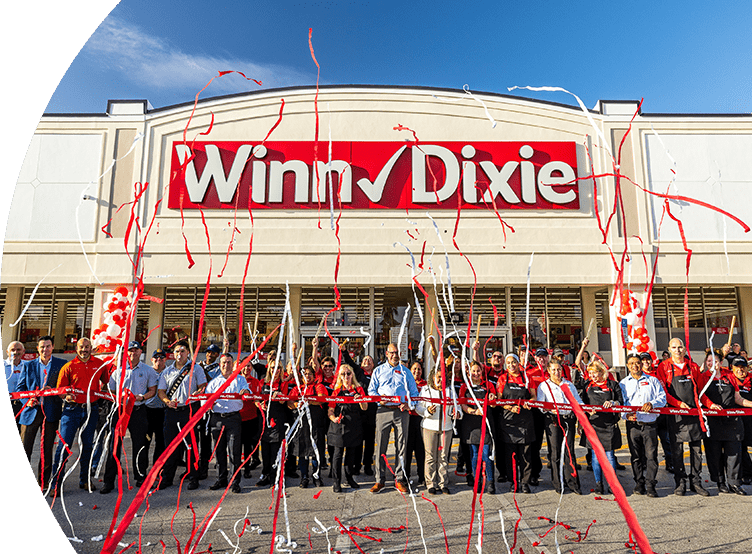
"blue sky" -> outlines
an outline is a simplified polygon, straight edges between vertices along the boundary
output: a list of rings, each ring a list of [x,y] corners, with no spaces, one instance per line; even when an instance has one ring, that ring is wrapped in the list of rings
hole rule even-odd
[[[428,1],[335,2],[237,1],[216,2],[149,0],[123,0],[94,34],[69,69],[48,106],[46,112],[104,112],[108,98],[147,98],[155,108],[190,101],[216,71],[233,69],[264,82],[264,88],[315,84],[316,70],[308,48],[308,29],[313,28],[313,44],[321,69],[321,84],[370,84],[431,86],[460,89],[466,83],[472,91],[504,93],[513,85],[544,85],[564,87],[580,96],[590,108],[600,99],[645,99],[644,112],[734,113],[752,112],[752,41],[748,40],[752,6],[749,2],[633,1],[466,2]],[[201,98],[256,89],[260,87],[234,75],[214,82]],[[560,93],[514,93],[571,104],[571,98]]]

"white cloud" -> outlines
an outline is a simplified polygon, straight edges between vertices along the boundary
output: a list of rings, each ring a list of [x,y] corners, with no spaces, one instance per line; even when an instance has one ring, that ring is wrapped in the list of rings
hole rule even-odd
[[[271,88],[315,83],[315,77],[288,67],[257,63],[243,59],[187,53],[163,39],[149,35],[138,27],[111,16],[107,18],[92,36],[82,52],[96,60],[98,65],[114,70],[135,83],[163,90],[198,92],[219,71],[241,71],[249,78],[262,81],[264,88]],[[214,81],[206,92],[206,96],[249,90],[258,90],[257,85],[237,75],[228,75]]]

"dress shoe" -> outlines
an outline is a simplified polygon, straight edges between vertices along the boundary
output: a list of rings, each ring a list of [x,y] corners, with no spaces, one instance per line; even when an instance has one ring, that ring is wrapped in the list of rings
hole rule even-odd
[[[428,490],[428,493],[432,495],[435,495],[439,493],[439,491],[438,489],[434,487],[430,487]]]
[[[710,493],[704,488],[702,486],[699,482],[692,482],[690,485],[690,490],[697,493],[698,494],[705,497],[710,496]]]
[[[318,487],[322,487],[323,486],[323,482],[320,478],[314,477],[312,481],[314,486]]]
[[[598,481],[595,483],[594,492],[596,494],[604,494],[604,490],[602,481]],[[642,493],[637,493],[640,494]]]
[[[241,493],[242,491],[242,489],[239,483],[235,482],[234,482],[231,487],[231,489],[230,489],[232,493]]]
[[[342,491],[341,484],[338,482],[334,482],[333,485],[333,492],[337,493],[341,493]]]
[[[346,479],[350,487],[354,489],[359,489],[360,487],[359,483],[357,483],[352,475],[346,475]]]
[[[730,491],[738,495],[742,495],[743,496],[748,494],[743,490],[741,486],[737,485],[730,485],[729,488]]]
[[[227,486],[227,481],[225,480],[218,480],[208,488],[211,490],[216,490],[225,489]]]
[[[302,478],[299,484],[299,487],[304,489],[309,487],[309,480],[307,477],[303,477],[305,478]]]
[[[186,490],[194,490],[199,488],[199,484],[198,480],[190,480],[188,484],[186,488],[188,489]]]
[[[686,480],[682,479],[676,485],[676,487],[674,491],[674,494],[680,496],[684,496],[686,492]]]
[[[730,493],[729,486],[727,486],[726,482],[722,481],[721,481],[717,483],[717,486],[719,493]]]
[[[163,481],[159,483],[158,490],[163,490],[165,489],[173,486],[173,482],[171,481]]]
[[[521,492],[525,494],[529,494],[531,493],[531,489],[529,485],[524,483],[520,486],[520,488]]]
[[[86,484],[88,483],[83,482],[79,482],[79,488],[92,491],[96,491],[97,490],[96,486],[92,483]]]
[[[640,482],[641,483],[637,483],[635,487],[633,492],[638,495],[642,495],[646,494],[646,487],[644,483]]]
[[[378,493],[385,487],[384,483],[375,483],[370,490],[371,493]]]
[[[103,486],[100,490],[100,494],[108,494],[114,490],[114,485],[105,483]]]
[[[271,485],[271,481],[269,477],[265,475],[263,475],[260,480],[256,483],[256,487],[262,487],[269,486]]]
[[[445,486],[441,488],[441,490],[442,494],[446,495],[450,495],[451,493],[450,489],[446,486]]]
[[[648,485],[646,488],[646,493],[647,497],[654,498],[658,498],[659,496],[656,490],[654,485]]]
[[[401,481],[396,481],[395,484],[395,488],[400,492],[404,494],[404,493],[408,493],[408,488],[405,482]]]

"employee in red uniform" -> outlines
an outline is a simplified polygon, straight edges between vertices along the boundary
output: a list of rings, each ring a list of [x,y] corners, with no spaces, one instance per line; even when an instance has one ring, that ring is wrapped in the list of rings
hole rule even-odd
[[[690,454],[689,488],[702,496],[709,496],[708,491],[701,486],[702,456],[702,431],[698,415],[677,415],[669,416],[669,429],[676,487],[674,493],[683,497],[686,491],[688,478],[684,464],[684,442],[688,443]],[[688,409],[697,408],[698,395],[706,381],[696,364],[685,358],[685,346],[679,338],[673,338],[669,343],[670,358],[661,363],[658,370],[658,377],[666,391],[668,405],[679,408]]]

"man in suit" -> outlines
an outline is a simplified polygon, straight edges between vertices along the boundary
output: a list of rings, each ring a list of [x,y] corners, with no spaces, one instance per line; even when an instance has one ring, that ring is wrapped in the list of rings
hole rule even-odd
[[[31,397],[26,403],[19,418],[21,439],[28,458],[30,461],[38,430],[42,430],[42,443],[38,473],[38,481],[44,490],[49,483],[53,462],[52,451],[62,411],[62,400],[56,395],[44,397]],[[49,390],[57,385],[58,375],[66,361],[52,356],[53,340],[52,336],[41,336],[37,343],[38,358],[24,362],[17,384],[17,391]]]
[[[4,364],[6,382],[9,394],[16,392],[17,383],[23,366],[23,356],[25,352],[24,345],[18,341],[14,341],[9,344],[7,351],[8,357]],[[11,400],[12,409],[15,417],[17,417],[23,405],[20,400]],[[16,420],[19,433],[20,433],[20,423]]]

